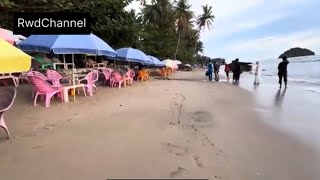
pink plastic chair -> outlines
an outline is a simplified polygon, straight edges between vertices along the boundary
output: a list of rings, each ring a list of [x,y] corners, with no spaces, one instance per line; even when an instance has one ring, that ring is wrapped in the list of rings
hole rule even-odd
[[[129,81],[129,85],[132,85],[133,84],[133,80],[135,76],[135,72],[133,70],[129,69],[125,75],[128,81]]]
[[[54,87],[55,86],[59,86],[61,85],[60,81],[63,79],[67,79],[69,82],[69,84],[71,84],[71,80],[67,77],[64,77],[60,75],[57,71],[48,69],[46,72],[47,76],[48,79],[51,80],[51,81]]]
[[[12,87],[5,87],[0,89],[0,127],[2,127],[5,131],[8,139],[10,138],[10,134],[8,129],[5,123],[4,118],[4,113],[11,108],[12,105],[16,97],[16,89]]]
[[[103,69],[102,71],[105,77],[104,86],[106,84],[108,80],[110,80],[112,72],[112,70],[108,69]]]
[[[119,84],[119,88],[121,88],[122,83],[125,87],[125,83],[127,79],[127,78],[123,76],[118,72],[113,72],[111,76],[111,78],[110,82],[112,85],[113,88],[117,82]]]
[[[62,86],[56,87],[57,86],[53,86],[45,80],[38,76],[34,76],[30,75],[29,77],[28,75],[28,81],[32,83],[36,91],[34,98],[34,106],[36,106],[37,102],[37,98],[40,94],[40,96],[45,96],[45,107],[49,107],[50,105],[51,98],[55,95],[58,94],[58,96],[60,96],[62,103],[63,101],[63,97]]]
[[[86,82],[85,86],[87,91],[91,97],[92,95],[93,97],[93,89],[94,87],[96,92],[97,90],[97,88],[95,84],[98,80],[99,76],[98,71],[94,70],[94,71],[89,72],[86,76],[85,78],[79,80],[79,84],[80,82],[85,80]]]

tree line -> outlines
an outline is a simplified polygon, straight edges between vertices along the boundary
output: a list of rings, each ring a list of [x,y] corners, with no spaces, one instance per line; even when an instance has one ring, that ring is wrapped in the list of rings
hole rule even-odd
[[[214,17],[211,6],[207,5],[202,5],[202,14],[198,16],[191,10],[191,6],[187,0],[152,0],[150,5],[143,0],[139,0],[141,4],[141,12],[138,13],[133,10],[127,11],[124,8],[134,1],[139,1],[137,0],[40,0],[2,0],[0,3],[0,23],[1,27],[12,30],[13,23],[12,12],[55,12],[59,11],[74,12],[89,12],[93,20],[91,27],[94,34],[100,37],[115,49],[126,47],[131,47],[140,49],[147,54],[164,59],[168,58],[181,60],[184,63],[196,63],[199,57],[198,53],[202,53],[204,49],[203,43],[200,40],[200,33],[208,29],[213,25]]]

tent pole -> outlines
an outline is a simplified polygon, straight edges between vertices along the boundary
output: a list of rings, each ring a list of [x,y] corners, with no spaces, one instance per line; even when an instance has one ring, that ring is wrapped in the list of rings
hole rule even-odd
[[[74,65],[75,67],[74,62],[74,54],[72,54],[72,62],[73,66],[72,71],[73,85],[73,92],[74,102],[75,100],[75,92],[76,94],[75,89],[75,79],[74,72],[75,68]]]
[[[68,69],[66,65],[65,54],[63,54],[63,57],[64,69]]]

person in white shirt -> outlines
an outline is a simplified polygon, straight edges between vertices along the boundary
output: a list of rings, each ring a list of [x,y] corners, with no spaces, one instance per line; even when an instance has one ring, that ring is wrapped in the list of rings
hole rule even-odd
[[[256,65],[255,77],[254,84],[258,85],[259,83],[260,85],[261,71],[262,71],[261,67],[261,63],[258,61],[257,60]]]

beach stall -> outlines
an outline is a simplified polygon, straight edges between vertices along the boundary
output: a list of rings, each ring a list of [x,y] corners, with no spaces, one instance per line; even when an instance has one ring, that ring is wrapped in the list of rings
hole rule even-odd
[[[0,39],[0,79],[12,79],[15,85],[16,86],[17,86],[19,81],[18,80],[15,76],[12,76],[12,73],[20,73],[29,71],[31,67],[31,62],[32,57],[2,39]]]
[[[74,60],[74,54],[93,54],[101,56],[109,56],[113,57],[116,56],[116,51],[111,48],[108,44],[94,34],[88,35],[32,35],[22,42],[18,44],[18,47],[25,51],[40,52],[59,54],[65,55],[70,53],[72,56],[72,62],[73,66],[72,75],[72,85],[64,86],[63,91],[66,96],[64,96],[64,101],[68,103],[68,90],[72,88],[74,93],[76,88],[81,88],[85,86],[91,96],[92,94],[92,89],[95,88],[94,81],[96,81],[98,77],[97,73],[81,74],[75,73]],[[87,84],[80,84],[81,78],[83,77],[87,80]],[[75,98],[75,92],[73,96]]]

